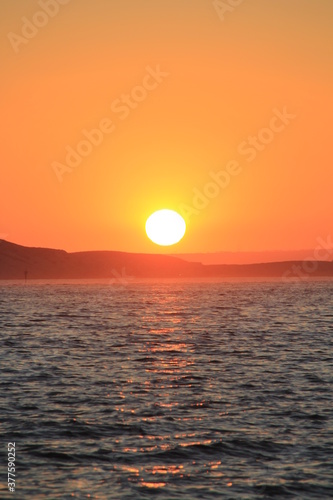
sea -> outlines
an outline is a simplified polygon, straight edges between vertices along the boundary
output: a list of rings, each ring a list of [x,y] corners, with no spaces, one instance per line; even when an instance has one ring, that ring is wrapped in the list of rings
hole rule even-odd
[[[125,499],[191,500],[202,499],[333,499],[333,410],[332,387],[333,357],[333,281],[224,280],[152,280],[140,281],[119,279],[108,281],[56,281],[0,282],[0,378],[1,480],[0,497],[6,499]],[[8,442],[15,450],[14,475],[10,492],[7,481]]]

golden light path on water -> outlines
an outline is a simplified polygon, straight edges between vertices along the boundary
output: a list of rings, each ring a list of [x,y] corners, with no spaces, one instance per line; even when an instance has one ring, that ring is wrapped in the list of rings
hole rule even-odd
[[[328,465],[332,443],[330,432],[332,413],[328,407],[331,353],[333,283],[263,283],[160,281],[147,280],[122,286],[75,284],[10,285],[4,288],[0,305],[0,347],[4,354],[0,369],[3,388],[1,395],[4,406],[13,410],[3,415],[3,424],[13,441],[20,442],[20,494],[22,498],[81,498],[140,499],[154,492],[163,500],[182,498],[213,500],[226,496],[231,499],[299,496],[309,498],[329,498]],[[41,471],[37,485],[31,472],[32,468]]]

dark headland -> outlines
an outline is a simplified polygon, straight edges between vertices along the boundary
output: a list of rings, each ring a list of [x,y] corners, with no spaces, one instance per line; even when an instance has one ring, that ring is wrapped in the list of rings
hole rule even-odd
[[[124,276],[131,276],[137,278],[174,278],[178,277],[193,278],[218,277],[235,278],[286,278],[304,279],[318,277],[333,277],[333,262],[293,261],[256,264],[228,265],[204,265],[200,263],[188,262],[177,257],[157,254],[144,254],[113,251],[94,251],[69,253],[63,250],[28,247],[19,245],[0,239],[0,280],[24,279],[26,273],[29,279],[113,279]]]

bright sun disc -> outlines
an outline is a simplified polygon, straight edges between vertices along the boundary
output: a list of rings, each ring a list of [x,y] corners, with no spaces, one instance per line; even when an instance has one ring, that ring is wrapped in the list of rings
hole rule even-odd
[[[163,209],[153,213],[146,221],[146,233],[150,240],[159,245],[164,246],[172,245],[177,243],[184,237],[186,226],[184,219],[175,211],[167,209]]]

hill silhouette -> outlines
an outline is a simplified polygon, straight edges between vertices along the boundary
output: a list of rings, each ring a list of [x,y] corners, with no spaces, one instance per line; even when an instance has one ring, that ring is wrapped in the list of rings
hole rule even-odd
[[[196,262],[188,262],[177,257],[157,254],[146,254],[111,251],[98,251],[69,253],[63,250],[44,248],[27,247],[15,244],[4,240],[0,240],[0,279],[4,280],[19,279],[24,279],[26,271],[29,279],[92,279],[107,278],[112,279],[132,276],[136,278],[215,277],[263,278],[273,277],[277,278],[301,276],[305,278],[310,277],[333,277],[333,262],[315,262],[294,261],[239,265],[206,265]]]

